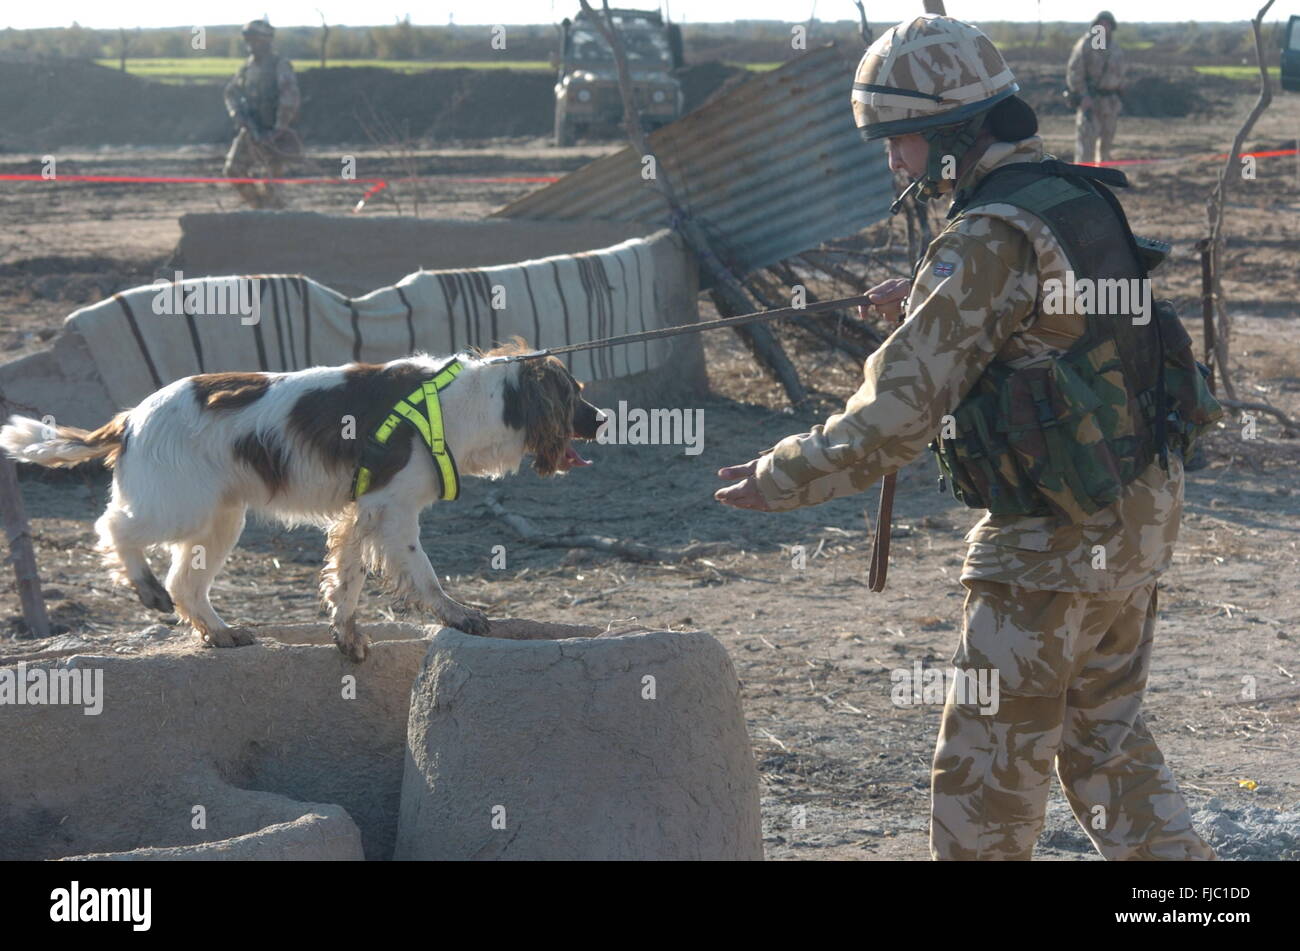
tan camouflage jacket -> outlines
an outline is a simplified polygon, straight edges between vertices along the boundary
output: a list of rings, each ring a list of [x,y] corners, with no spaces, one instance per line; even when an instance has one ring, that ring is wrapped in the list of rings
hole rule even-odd
[[[1041,220],[1010,205],[989,204],[956,220],[932,242],[919,268],[908,299],[908,318],[865,363],[863,384],[843,410],[809,432],[787,437],[760,458],[755,481],[771,510],[788,510],[859,492],[921,455],[940,430],[943,416],[953,411],[994,357],[1020,367],[1063,353],[1082,333],[1082,317],[1041,314],[1042,286],[1047,279],[1064,280],[1068,263],[1059,244]],[[1182,466],[1172,453],[1167,474],[1155,463],[1127,488],[1120,500],[1079,524],[1048,517],[985,516],[965,538],[970,546],[961,578],[996,581],[1030,588],[1090,592],[1125,589],[1143,585],[1169,566],[1181,518]],[[967,187],[1001,164],[1043,159],[1042,141],[1036,136],[1017,143],[994,143],[960,185]]]
[[[1094,49],[1092,33],[1088,32],[1078,40],[1072,49],[1067,66],[1067,86],[1070,91],[1081,95],[1118,94],[1126,87],[1126,65],[1123,52],[1112,36],[1105,49]]]
[[[232,118],[237,118],[237,94],[241,92],[247,99],[264,131],[287,127],[296,120],[301,104],[299,87],[289,57],[274,54],[260,62],[250,55],[227,85],[223,96],[227,110]]]

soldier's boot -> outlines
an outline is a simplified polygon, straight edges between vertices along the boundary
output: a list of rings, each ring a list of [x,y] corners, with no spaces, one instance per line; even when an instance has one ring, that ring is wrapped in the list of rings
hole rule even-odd
[[[1079,668],[1071,685],[1057,772],[1076,818],[1101,854],[1109,860],[1212,860],[1216,854],[1193,829],[1188,808],[1140,713],[1146,683],[1158,607],[1158,594],[1154,582],[1135,591]]]

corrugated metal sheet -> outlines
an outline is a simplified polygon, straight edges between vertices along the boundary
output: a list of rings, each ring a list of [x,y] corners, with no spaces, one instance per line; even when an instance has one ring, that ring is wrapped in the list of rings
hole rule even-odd
[[[833,45],[811,51],[773,71],[753,77],[722,98],[651,135],[651,144],[691,215],[702,222],[729,262],[743,272],[769,265],[831,239],[850,235],[887,216],[893,186],[882,145],[863,143],[853,123],[849,97],[857,53]],[[592,163],[496,212],[494,216],[558,220],[598,218],[637,221],[656,227],[670,223],[666,204],[652,184],[642,179],[640,159],[630,147]]]

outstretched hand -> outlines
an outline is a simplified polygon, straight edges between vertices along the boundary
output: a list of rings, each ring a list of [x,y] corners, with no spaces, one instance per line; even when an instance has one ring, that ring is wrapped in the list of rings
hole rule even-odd
[[[742,480],[716,490],[714,498],[723,504],[738,508],[762,511],[769,511],[768,505],[757,486],[754,476],[757,464],[757,459],[742,465],[725,467],[718,470],[718,477],[724,480]]]

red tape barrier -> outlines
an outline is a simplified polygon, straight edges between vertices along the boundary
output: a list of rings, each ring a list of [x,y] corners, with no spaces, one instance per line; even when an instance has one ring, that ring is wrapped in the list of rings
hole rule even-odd
[[[136,184],[249,184],[261,183],[282,184],[353,184],[370,185],[352,211],[360,212],[371,197],[390,186],[385,179],[295,178],[237,178],[215,177],[79,175],[57,175],[51,178],[38,174],[0,174],[0,181],[59,181]],[[1112,160],[1100,163],[1077,163],[1097,167],[1116,167],[1157,164],[1174,164],[1197,161],[1226,161],[1228,153],[1218,154],[1172,158]],[[450,177],[444,180],[474,184],[550,184],[559,180],[558,176],[507,177]],[[1272,158],[1299,154],[1300,148],[1242,153],[1238,157]],[[416,179],[407,177],[396,181],[411,181]]]
[[[303,178],[246,178],[171,176],[79,175],[56,175],[49,177],[39,174],[0,174],[0,181],[35,181],[143,184],[254,184],[259,183],[282,184],[352,184],[369,186],[353,210],[358,213],[372,196],[389,187],[389,181],[382,179]],[[558,176],[508,177],[453,177],[441,179],[460,183],[483,184],[550,184],[559,180]],[[412,177],[395,181],[413,181]]]
[[[1224,161],[1228,159],[1228,153],[1194,156],[1176,158],[1146,159],[1131,159],[1115,160],[1099,163],[1082,162],[1078,164],[1096,167],[1112,167],[1154,164],[1172,164],[1199,161]],[[1238,157],[1270,158],[1299,154],[1300,149],[1286,149],[1279,150],[1239,153]]]

